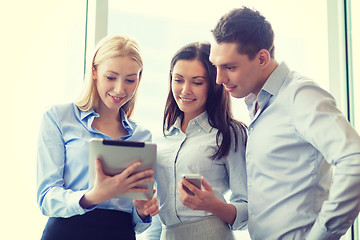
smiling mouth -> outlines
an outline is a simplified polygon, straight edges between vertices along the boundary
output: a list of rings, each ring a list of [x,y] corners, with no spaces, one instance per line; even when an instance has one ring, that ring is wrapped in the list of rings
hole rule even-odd
[[[197,99],[191,99],[179,97],[180,100],[184,102],[189,103],[193,102]]]
[[[116,103],[120,102],[125,98],[123,97],[117,97],[110,94],[108,94]]]
[[[229,86],[223,85],[225,90],[229,92],[230,92],[237,87],[235,86]]]

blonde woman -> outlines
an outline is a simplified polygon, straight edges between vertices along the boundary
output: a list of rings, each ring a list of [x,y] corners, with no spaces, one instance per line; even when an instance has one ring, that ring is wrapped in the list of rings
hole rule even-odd
[[[104,39],[98,44],[87,73],[85,91],[77,102],[53,106],[44,114],[39,134],[37,174],[37,200],[43,215],[50,216],[41,239],[135,239],[135,231],[141,232],[150,225],[151,219],[158,211],[158,203],[155,195],[150,201],[134,201],[127,199],[112,198],[121,193],[147,191],[136,186],[153,180],[153,170],[146,170],[135,174],[131,174],[141,163],[137,161],[120,174],[111,177],[104,174],[102,170],[101,162],[97,160],[96,165],[96,177],[93,189],[88,189],[88,144],[90,138],[96,138],[138,141],[151,141],[151,133],[138,125],[130,119],[134,106],[135,96],[142,74],[143,64],[137,43],[133,39],[123,36],[112,36]]]

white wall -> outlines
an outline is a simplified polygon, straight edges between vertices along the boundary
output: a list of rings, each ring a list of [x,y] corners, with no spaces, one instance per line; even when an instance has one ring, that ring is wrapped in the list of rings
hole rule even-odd
[[[45,222],[47,218],[42,215],[36,203],[36,146],[38,126],[42,112],[49,106],[55,103],[73,100],[77,95],[82,83],[84,42],[85,12],[85,1],[77,1],[65,0],[61,1],[49,0],[17,0],[3,2],[0,11],[1,36],[0,43],[1,92],[0,96],[1,106],[0,112],[1,146],[1,162],[0,185],[1,195],[0,199],[1,215],[0,239],[40,239]]]

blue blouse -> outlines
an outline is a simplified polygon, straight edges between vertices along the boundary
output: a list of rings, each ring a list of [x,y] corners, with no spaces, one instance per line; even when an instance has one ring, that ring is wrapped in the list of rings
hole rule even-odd
[[[89,145],[89,139],[94,138],[113,139],[92,127],[92,124],[95,117],[99,117],[99,114],[92,110],[86,112],[79,110],[74,103],[52,106],[43,116],[38,141],[37,174],[37,200],[43,214],[50,217],[61,217],[65,218],[82,214],[93,209],[85,209],[81,207],[79,203],[84,194],[89,191],[88,187],[89,175],[88,177]],[[146,223],[142,222],[133,204],[131,199],[122,199],[114,198],[97,205],[96,208],[117,210],[125,212],[132,213],[135,231],[140,232],[146,229],[151,222],[151,218],[147,219]],[[151,141],[151,132],[139,126],[133,121],[127,118],[123,111],[122,118],[122,124],[129,134],[118,139],[120,140],[139,141]]]

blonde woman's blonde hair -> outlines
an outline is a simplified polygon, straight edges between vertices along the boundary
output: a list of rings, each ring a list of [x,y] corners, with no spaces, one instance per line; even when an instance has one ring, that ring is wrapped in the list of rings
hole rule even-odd
[[[96,80],[93,75],[93,71],[97,69],[97,66],[106,60],[112,58],[122,56],[126,56],[132,59],[138,63],[141,69],[139,76],[139,82],[142,74],[143,64],[142,59],[137,42],[133,39],[128,36],[122,35],[114,35],[106,37],[100,41],[95,49],[91,62],[88,66],[86,70],[85,77],[85,87],[79,99],[74,103],[78,108],[83,111],[88,111],[92,109],[97,110],[99,104],[100,98],[97,89],[96,84]],[[122,108],[128,117],[132,117],[131,116],[133,112],[135,103],[136,92],[132,99],[122,106]]]

